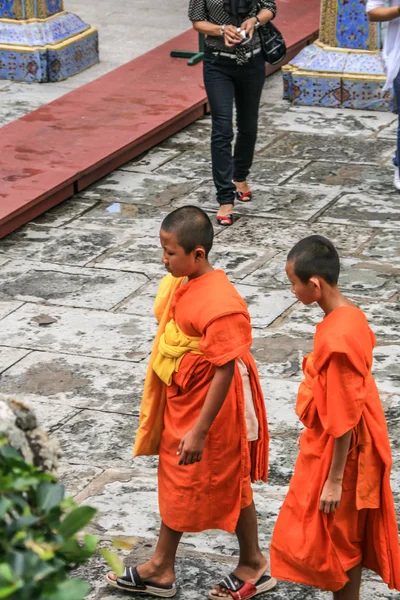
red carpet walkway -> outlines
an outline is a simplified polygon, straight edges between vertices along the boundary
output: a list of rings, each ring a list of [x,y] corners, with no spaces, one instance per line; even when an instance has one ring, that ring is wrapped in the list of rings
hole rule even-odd
[[[0,129],[0,238],[4,236],[145,151],[200,117],[204,114],[206,99],[202,83],[202,65],[188,67],[185,60],[169,57],[171,49],[196,50],[198,36],[190,30],[98,79],[67,94]],[[318,36],[320,0],[278,0],[279,16],[276,21],[285,36],[289,50],[289,58]]]

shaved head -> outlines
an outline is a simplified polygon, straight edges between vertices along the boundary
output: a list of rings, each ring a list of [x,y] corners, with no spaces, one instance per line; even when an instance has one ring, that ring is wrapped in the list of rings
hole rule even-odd
[[[301,240],[291,249],[286,260],[294,265],[294,271],[296,275],[303,283],[307,283],[311,277],[317,276],[323,279],[330,285],[336,285],[338,281],[340,270],[340,264],[338,252],[331,242],[322,236],[316,235],[312,235]]]
[[[185,206],[175,210],[165,217],[161,225],[161,229],[167,233],[172,233],[176,235],[177,242],[184,250],[186,254],[190,254],[196,247],[204,247],[207,258],[212,247],[214,234],[213,227],[208,215],[201,209],[195,206]]]

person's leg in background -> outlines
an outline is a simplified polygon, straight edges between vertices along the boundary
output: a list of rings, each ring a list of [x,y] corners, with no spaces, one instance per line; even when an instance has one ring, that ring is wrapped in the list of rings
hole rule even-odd
[[[212,124],[211,145],[212,169],[214,182],[217,192],[217,200],[220,205],[217,218],[221,225],[231,225],[233,208],[236,188],[232,181],[233,175],[232,143],[233,137],[233,109],[234,85],[231,73],[234,61],[230,59],[206,58],[204,64],[204,81],[211,113]]]
[[[398,123],[397,138],[397,143],[395,156],[393,160],[393,164],[395,165],[394,184],[395,188],[400,191],[400,175],[399,171],[400,151],[400,70],[395,79],[393,84],[396,100],[398,116],[399,119]]]
[[[250,191],[247,183],[247,179],[253,160],[254,152],[257,136],[259,108],[263,86],[265,81],[265,62],[261,52],[252,58],[248,63],[242,66],[238,67],[237,76],[235,83],[235,98],[237,114],[237,126],[238,130],[234,153],[234,170],[233,177],[238,193],[238,200],[244,192],[243,200],[249,200],[251,196],[245,194]]]

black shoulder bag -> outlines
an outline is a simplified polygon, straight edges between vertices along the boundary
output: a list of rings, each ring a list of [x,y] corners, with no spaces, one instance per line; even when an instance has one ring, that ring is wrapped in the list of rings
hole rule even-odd
[[[286,55],[287,49],[284,39],[280,31],[270,22],[269,22],[264,25],[261,25],[258,29],[260,37],[262,50],[265,61],[272,65],[275,65],[282,61]]]

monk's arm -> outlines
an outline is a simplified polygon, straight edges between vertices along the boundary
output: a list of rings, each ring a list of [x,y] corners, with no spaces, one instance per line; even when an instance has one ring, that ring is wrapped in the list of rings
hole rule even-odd
[[[220,367],[216,367],[216,371],[210,386],[204,403],[194,427],[183,438],[179,446],[178,453],[180,456],[179,464],[187,465],[201,460],[207,435],[209,430],[220,410],[224,402],[228,392],[234,375],[235,361],[233,360]]]
[[[400,16],[400,6],[395,6],[391,7],[381,7],[375,8],[368,12],[368,17],[371,22],[381,22],[390,21]]]
[[[331,465],[327,481],[325,482],[320,499],[320,510],[326,513],[334,512],[339,505],[342,493],[343,476],[352,437],[352,429],[340,437],[335,439],[335,443]]]

